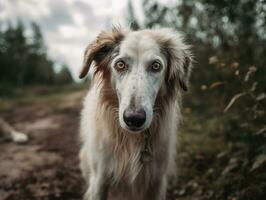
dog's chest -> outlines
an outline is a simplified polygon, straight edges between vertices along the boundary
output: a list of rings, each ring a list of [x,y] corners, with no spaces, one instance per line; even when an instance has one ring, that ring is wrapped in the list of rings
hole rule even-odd
[[[132,169],[132,166],[128,166],[128,174],[124,174],[119,180],[115,179],[117,180],[111,184],[109,190],[109,195],[110,199],[123,200],[134,200],[136,199],[141,200],[145,200],[148,198],[144,198],[144,196],[150,188],[155,180],[159,180],[158,179],[160,173],[159,170],[157,171],[154,165],[150,163],[151,164],[141,164],[141,166],[140,171],[136,174],[132,174],[132,171],[129,170]]]
[[[110,174],[114,183],[118,183],[123,182],[128,184],[149,182],[156,179],[156,178],[161,172],[162,167],[166,162],[164,158],[161,154],[157,149],[146,149],[145,144],[143,143],[139,143],[137,144],[128,144],[124,146],[117,149],[113,149],[112,158],[108,161],[110,161]]]

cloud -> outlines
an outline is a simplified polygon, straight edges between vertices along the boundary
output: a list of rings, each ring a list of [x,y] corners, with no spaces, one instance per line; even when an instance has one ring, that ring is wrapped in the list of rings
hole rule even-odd
[[[66,63],[69,67],[75,78],[77,78],[82,61],[83,52],[88,43],[92,41],[99,32],[104,29],[110,28],[111,24],[125,24],[125,20],[127,0],[48,0],[9,0],[7,1],[0,1],[0,21],[10,21],[14,23],[19,19],[25,23],[28,30],[30,28],[29,24],[33,21],[37,22],[42,29],[45,41],[46,41],[48,49],[48,53],[51,58],[59,63]]]
[[[63,25],[70,25],[74,24],[74,20],[72,15],[71,12],[71,8],[69,4],[65,3],[64,4],[61,0],[58,0],[54,1],[48,1],[47,6],[49,9],[49,14],[43,16],[37,21],[43,26],[41,27],[47,31],[56,31],[57,28]],[[64,9],[61,8],[63,7]]]

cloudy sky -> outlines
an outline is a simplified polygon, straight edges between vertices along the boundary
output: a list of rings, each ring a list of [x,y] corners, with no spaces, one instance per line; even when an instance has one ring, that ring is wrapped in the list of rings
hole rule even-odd
[[[14,22],[18,19],[22,20],[26,25],[33,21],[37,22],[41,26],[48,49],[49,56],[58,63],[66,63],[69,67],[75,79],[77,79],[82,61],[83,52],[87,44],[102,30],[110,28],[112,24],[116,24],[127,25],[126,19],[127,11],[127,6],[128,0],[0,0],[0,21],[9,21]],[[135,13],[141,22],[143,19],[143,14],[141,8],[141,0],[132,0]],[[161,2],[174,2],[171,0],[161,0]]]

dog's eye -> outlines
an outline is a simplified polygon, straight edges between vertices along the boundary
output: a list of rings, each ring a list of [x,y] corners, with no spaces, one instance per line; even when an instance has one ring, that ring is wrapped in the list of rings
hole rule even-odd
[[[161,70],[161,64],[158,62],[156,61],[152,63],[151,67],[152,71],[157,72]]]
[[[119,71],[125,70],[126,69],[126,65],[123,61],[119,61],[115,64],[115,68]]]

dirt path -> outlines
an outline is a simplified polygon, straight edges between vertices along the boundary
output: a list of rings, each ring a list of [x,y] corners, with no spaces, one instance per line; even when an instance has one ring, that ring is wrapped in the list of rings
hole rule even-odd
[[[78,160],[78,152],[79,148],[78,139],[78,130],[79,116],[82,98],[85,92],[75,92],[70,94],[65,94],[51,101],[17,104],[0,115],[4,118],[19,130],[28,134],[30,138],[30,142],[24,145],[20,145],[5,141],[0,143],[0,200],[80,200],[82,197],[84,183],[81,177]],[[171,189],[168,195],[168,200],[175,200],[173,193],[175,192]]]
[[[17,129],[26,133],[30,136],[30,142],[24,145],[19,145],[9,142],[2,142],[0,146],[0,200],[16,200],[39,199],[59,199],[70,200],[81,199],[82,189],[83,182],[81,178],[78,166],[78,133],[77,135],[80,108],[83,92],[79,92],[67,96],[62,99],[64,103],[59,103],[57,108],[51,107],[45,103],[24,105],[18,105],[14,108],[3,114],[6,119],[13,124]]]

